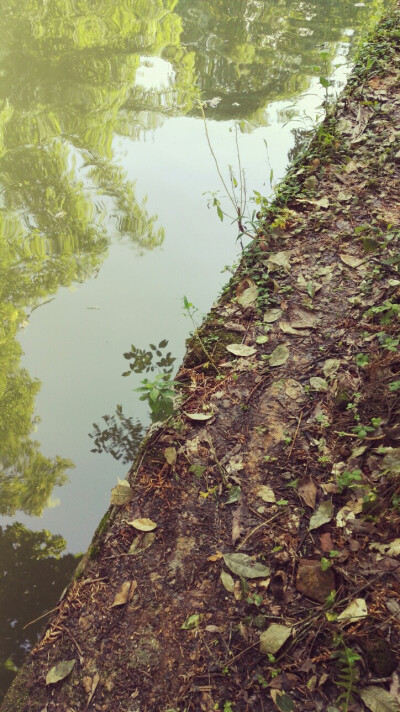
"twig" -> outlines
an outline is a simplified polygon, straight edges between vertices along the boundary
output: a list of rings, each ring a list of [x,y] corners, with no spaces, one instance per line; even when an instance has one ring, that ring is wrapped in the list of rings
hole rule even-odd
[[[281,515],[281,513],[279,510],[274,516],[269,519],[264,521],[260,524],[255,527],[251,532],[248,533],[244,539],[236,548],[238,550],[243,547],[246,542],[259,530],[263,527],[269,524]]]
[[[290,450],[287,457],[287,460],[289,460],[291,456],[294,446],[299,430],[303,414],[303,411],[301,411],[299,416],[297,425],[296,429],[292,443]]]

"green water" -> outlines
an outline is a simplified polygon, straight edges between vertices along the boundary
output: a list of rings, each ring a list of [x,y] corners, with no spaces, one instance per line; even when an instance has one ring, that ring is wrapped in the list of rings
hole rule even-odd
[[[343,67],[351,36],[377,7],[375,2],[267,0],[11,0],[3,0],[0,33],[0,538],[0,697],[36,636],[40,624],[23,627],[53,605],[75,566],[74,554],[84,550],[109,501],[109,491],[125,473],[149,417],[145,406],[132,391],[142,376],[120,377],[127,365],[123,355],[132,343],[141,348],[165,338],[172,354],[179,360],[191,325],[182,315],[183,294],[206,312],[227,277],[220,270],[237,258],[236,230],[227,219],[221,224],[203,194],[220,188],[204,132],[197,99],[205,101],[209,130],[222,170],[236,161],[236,130],[249,191],[272,192],[267,176],[282,177],[294,139],[292,131],[314,119],[324,94],[319,78],[333,74],[343,83]]]

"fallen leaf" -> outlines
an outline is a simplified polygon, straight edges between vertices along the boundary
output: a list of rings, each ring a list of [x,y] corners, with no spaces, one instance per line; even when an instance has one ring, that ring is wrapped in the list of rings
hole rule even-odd
[[[371,685],[357,692],[366,706],[373,712],[400,712],[400,703],[387,692],[384,688],[375,685]]]
[[[325,209],[329,208],[330,202],[329,200],[326,196],[322,198],[316,201],[315,200],[315,205],[324,209]]]
[[[228,553],[223,555],[224,561],[227,567],[234,573],[245,578],[260,578],[269,575],[270,569],[266,566],[254,560],[246,554],[238,553]]]
[[[213,562],[217,561],[223,557],[223,555],[221,552],[217,551],[217,553],[209,556],[207,560]]]
[[[340,360],[336,359],[327,359],[324,364],[322,368],[324,374],[326,378],[329,378],[336,374],[340,366]]]
[[[193,614],[187,618],[183,624],[182,623],[181,629],[188,630],[198,627],[202,618],[202,614]]]
[[[388,548],[386,554],[387,555],[392,557],[400,555],[400,538],[398,538],[390,542],[389,541]]]
[[[271,624],[260,636],[260,652],[264,654],[275,654],[284,644],[290,636],[292,632],[292,628],[279,624]]]
[[[265,262],[270,271],[274,271],[276,269],[280,267],[284,268],[285,270],[289,270],[291,265],[290,264],[290,252],[282,251],[277,253],[269,255],[268,259]]]
[[[273,491],[270,487],[266,485],[261,485],[257,492],[257,496],[263,500],[264,501],[269,503],[273,503],[277,500]]]
[[[297,329],[293,327],[290,323],[281,321],[280,323],[279,321],[279,326],[282,332],[288,334],[297,336],[302,337],[310,335],[310,330],[308,329],[300,328],[302,329],[297,328]]]
[[[164,455],[166,460],[168,464],[172,466],[176,463],[177,457],[177,452],[175,447],[169,447],[164,450]]]
[[[389,450],[386,454],[383,459],[382,464],[383,469],[393,474],[400,474],[400,448],[394,448]]]
[[[226,504],[231,504],[235,502],[239,499],[241,493],[241,489],[239,485],[235,485],[231,487],[230,488],[228,492],[228,497],[225,503]]]
[[[319,320],[318,315],[314,312],[309,311],[300,307],[295,307],[292,312],[291,317],[290,323],[293,328],[300,329],[315,328]]]
[[[234,589],[234,585],[235,583],[233,578],[228,572],[222,571],[220,576],[222,583],[224,587],[228,592],[233,593]]]
[[[333,513],[333,505],[331,500],[326,500],[320,504],[316,512],[312,516],[310,520],[309,530],[317,529],[318,528],[332,519]]]
[[[279,308],[274,308],[267,310],[264,314],[263,321],[266,323],[272,323],[278,320],[283,313],[283,310]]]
[[[186,417],[194,421],[207,421],[214,417],[214,413],[189,413],[185,412]]]
[[[92,700],[98,685],[100,679],[100,675],[96,672],[95,674],[92,681],[91,688],[90,690],[88,699],[86,703],[86,709],[88,709]]]
[[[282,712],[294,712],[295,708],[294,701],[282,690],[271,688],[270,691],[271,697],[274,703],[278,709]]]
[[[241,357],[245,357],[253,355],[256,353],[256,349],[254,347],[243,344],[238,343],[234,343],[226,346],[227,350],[234,355]]]
[[[46,685],[54,684],[66,678],[71,672],[75,664],[76,660],[63,660],[58,663],[50,669],[46,676]]]
[[[303,388],[301,384],[294,379],[290,378],[284,381],[285,392],[291,399],[298,400],[303,394]]]
[[[357,622],[362,618],[366,617],[368,613],[367,605],[365,599],[357,598],[348,605],[339,615],[337,619],[339,621],[349,623]]]
[[[328,391],[329,387],[329,386],[326,380],[322,378],[318,377],[312,377],[309,379],[310,383],[311,389],[318,392],[327,391]]]
[[[150,519],[146,518],[139,518],[126,522],[130,525],[136,529],[145,532],[149,532],[157,528],[157,524]]]
[[[139,535],[135,538],[130,547],[127,553],[130,555],[138,555],[142,553],[151,546],[155,542],[156,538],[156,534],[153,532],[148,532],[143,535]]]
[[[365,260],[365,257],[361,258],[348,254],[340,253],[339,256],[343,263],[350,267],[355,268],[359,267]]]
[[[133,491],[130,486],[128,481],[119,479],[118,483],[111,491],[111,504],[121,506],[132,500],[133,496]]]
[[[284,364],[288,360],[290,353],[288,348],[284,345],[280,345],[270,354],[269,363],[270,367],[276,367]]]
[[[129,601],[137,587],[137,582],[133,580],[134,581],[124,581],[121,585],[119,590],[115,596],[114,600],[110,608],[118,607],[125,604]]]
[[[256,339],[256,343],[258,344],[262,344],[267,343],[269,339],[268,335],[264,334],[265,335],[259,335]]]
[[[238,290],[237,302],[245,309],[246,309],[252,306],[256,303],[258,296],[258,289],[256,284],[251,279],[247,278],[242,283],[248,285],[241,292],[239,284],[237,292]]]
[[[314,482],[310,476],[308,479],[301,482],[298,487],[298,492],[304,501],[311,509],[315,508],[317,488]]]

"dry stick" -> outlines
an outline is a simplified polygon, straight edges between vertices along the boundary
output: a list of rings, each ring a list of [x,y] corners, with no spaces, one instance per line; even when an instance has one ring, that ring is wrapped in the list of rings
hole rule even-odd
[[[279,510],[274,516],[258,525],[250,532],[246,536],[242,542],[236,547],[237,550],[243,547],[246,542],[259,530],[263,527],[269,524],[281,515],[281,513]]]
[[[295,433],[291,447],[287,457],[287,460],[289,460],[291,456],[294,446],[299,430],[303,414],[303,411],[301,411],[298,421]]]
[[[31,621],[24,625],[23,630],[24,630],[31,625],[39,621],[45,617],[58,610],[58,606],[56,606],[56,607],[44,613],[35,619]]]

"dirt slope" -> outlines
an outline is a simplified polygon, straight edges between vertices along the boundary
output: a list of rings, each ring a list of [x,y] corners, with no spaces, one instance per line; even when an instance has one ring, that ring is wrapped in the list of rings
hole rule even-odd
[[[400,710],[397,670],[400,647],[400,492],[399,345],[400,113],[400,16],[395,10],[365,46],[345,94],[318,131],[306,153],[292,168],[266,218],[264,232],[244,256],[237,274],[193,340],[179,375],[184,403],[175,417],[148,437],[129,476],[131,487],[121,486],[115,494],[123,503],[112,507],[103,520],[84,563],[52,618],[44,637],[17,678],[1,708],[3,712],[143,712],[309,710]],[[232,344],[250,347],[236,355],[225,347]]]

